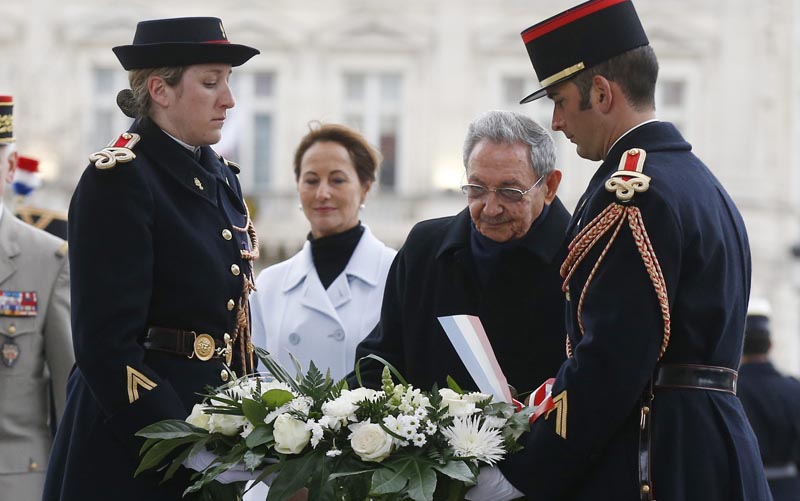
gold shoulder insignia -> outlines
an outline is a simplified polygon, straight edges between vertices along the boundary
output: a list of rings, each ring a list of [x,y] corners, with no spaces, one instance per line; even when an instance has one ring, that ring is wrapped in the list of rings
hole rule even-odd
[[[132,404],[140,398],[139,393],[139,388],[150,391],[158,385],[140,372],[129,366],[126,366],[127,376],[127,389],[129,401]]]
[[[65,241],[59,248],[56,252],[57,257],[65,257],[68,253],[68,242]]]
[[[223,162],[236,174],[239,174],[241,170],[240,166],[236,163],[223,158]]]
[[[647,191],[649,188],[650,177],[642,173],[646,155],[646,151],[639,148],[631,148],[622,155],[618,169],[605,183],[606,190],[610,192],[616,192],[617,199],[621,202],[626,202],[632,199],[635,193],[641,193]]]
[[[565,390],[552,399],[553,407],[545,414],[545,420],[549,419],[551,413],[555,411],[555,433],[565,440],[567,437],[567,415],[568,411],[567,398],[567,391]]]
[[[107,147],[89,156],[89,160],[94,163],[95,167],[99,169],[111,169],[118,163],[125,163],[133,160],[136,156],[132,151],[133,146],[140,141],[140,135],[133,133],[125,132],[113,141],[109,143]]]

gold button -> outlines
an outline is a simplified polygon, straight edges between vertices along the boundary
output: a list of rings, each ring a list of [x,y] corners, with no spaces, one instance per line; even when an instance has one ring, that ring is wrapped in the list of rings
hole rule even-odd
[[[235,305],[235,303],[233,299],[229,299],[227,303],[227,308],[230,312],[231,311],[234,309]]]
[[[642,485],[641,489],[644,494],[648,494],[650,491],[650,486],[646,484]]]
[[[229,378],[229,375],[227,370],[223,369],[220,374],[221,379],[223,382],[227,382]]]
[[[31,461],[29,464],[29,471],[34,471],[38,470],[38,463],[34,462],[36,461],[31,460]]]
[[[204,188],[201,181],[196,177],[194,179],[194,183],[197,188],[202,191]]]
[[[122,138],[128,140],[132,138],[132,136],[131,134],[126,132],[122,134]]]
[[[9,326],[7,330],[9,332],[7,333],[12,335],[16,333],[16,328],[13,324]]]
[[[230,268],[231,272],[233,275],[238,276],[240,273],[240,268],[238,265],[234,264],[232,264]]]
[[[633,148],[629,150],[628,153],[631,156],[635,156],[639,154],[639,150],[637,148]]]
[[[229,241],[230,240],[232,239],[232,233],[231,231],[227,229],[223,229],[221,234],[224,239]]]

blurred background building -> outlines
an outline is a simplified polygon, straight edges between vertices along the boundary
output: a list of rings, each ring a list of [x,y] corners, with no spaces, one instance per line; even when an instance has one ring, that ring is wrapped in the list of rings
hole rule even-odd
[[[362,217],[378,237],[398,249],[412,225],[419,220],[455,213],[466,204],[458,189],[462,175],[461,146],[468,122],[483,110],[499,108],[525,112],[549,128],[551,105],[548,99],[522,106],[515,103],[538,86],[518,32],[569,5],[563,0],[406,0],[400,3],[375,0],[191,0],[110,2],[101,0],[4,0],[0,32],[0,92],[15,95],[16,132],[21,153],[38,158],[45,183],[30,203],[63,212],[90,153],[101,149],[131,122],[115,107],[115,94],[127,85],[127,77],[109,48],[131,42],[137,20],[192,15],[221,16],[232,41],[257,46],[263,53],[235,71],[232,80],[238,105],[230,111],[218,152],[242,165],[241,179],[263,243],[261,267],[291,255],[302,245],[309,228],[297,205],[292,163],[293,149],[311,121],[342,122],[360,129],[382,152],[385,159],[377,186]],[[636,0],[636,7],[661,63],[657,103],[657,117],[674,122],[726,186],[744,214],[749,231],[753,256],[753,293],[772,302],[777,365],[800,374],[800,260],[791,252],[800,240],[800,0],[766,0],[757,4],[741,0]],[[563,179],[560,196],[572,209],[596,166],[577,157],[571,144],[555,133]]]

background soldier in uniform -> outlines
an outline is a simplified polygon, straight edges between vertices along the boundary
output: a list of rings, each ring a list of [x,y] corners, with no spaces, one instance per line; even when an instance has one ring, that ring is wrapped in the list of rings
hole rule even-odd
[[[735,390],[750,284],[750,252],[744,223],[729,195],[672,124],[656,120],[654,100],[658,63],[630,0],[599,0],[587,2],[525,30],[522,35],[542,88],[522,101],[548,96],[553,102],[552,129],[561,131],[576,145],[579,156],[601,162],[568,226],[569,252],[562,269],[567,297],[568,360],[560,367],[549,399],[524,442],[525,449],[499,466],[514,487],[539,499],[713,501],[770,499],[755,439]]]
[[[248,293],[252,288],[252,261],[257,254],[257,242],[237,177],[238,167],[220,158],[209,145],[219,142],[227,110],[235,105],[229,84],[230,70],[259,53],[255,48],[229,43],[219,18],[181,18],[139,22],[133,43],[113,49],[129,76],[131,88],[122,91],[116,100],[125,113],[137,119],[129,130],[92,157],[72,197],[69,215],[70,256],[73,267],[72,302],[76,365],[68,384],[69,394],[62,427],[57,434],[46,482],[44,500],[110,499],[138,501],[177,500],[187,486],[187,470],[161,485],[161,473],[155,472],[134,477],[143,440],[134,436],[142,427],[164,419],[185,419],[207,386],[218,386],[230,378],[228,366],[240,375],[253,370],[253,355],[249,335]],[[217,484],[220,498],[235,499],[235,492]]]
[[[19,220],[1,202],[5,187],[13,178],[17,160],[13,132],[12,100],[10,96],[0,96],[0,354],[0,501],[36,500],[41,498],[45,471],[52,442],[52,430],[64,407],[67,377],[74,361],[70,325],[69,270],[66,242]]]
[[[771,337],[769,320],[770,314],[768,302],[759,298],[751,298],[746,325],[744,346],[738,384],[738,392],[746,413],[757,437],[767,479],[775,501],[800,501],[800,478],[797,473],[800,466],[800,383],[797,379],[780,374],[769,360]]]

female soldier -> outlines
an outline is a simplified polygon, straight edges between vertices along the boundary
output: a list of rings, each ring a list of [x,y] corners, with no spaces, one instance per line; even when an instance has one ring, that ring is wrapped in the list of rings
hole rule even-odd
[[[248,295],[251,288],[251,262],[257,252],[257,243],[236,175],[239,167],[222,159],[208,145],[218,143],[227,110],[235,106],[228,80],[232,69],[260,52],[254,48],[230,43],[218,18],[179,18],[140,22],[132,44],[113,49],[129,76],[131,89],[120,92],[117,100],[125,114],[137,118],[130,129],[93,156],[73,195],[69,213],[70,259],[72,263],[72,315],[76,365],[68,384],[68,402],[56,438],[47,475],[44,499],[176,500],[187,486],[187,471],[182,471],[172,480],[160,486],[161,473],[143,474],[134,479],[142,441],[133,435],[146,425],[169,418],[185,419],[206,386],[217,386],[229,378],[228,366],[239,375],[253,369],[248,320]]]

